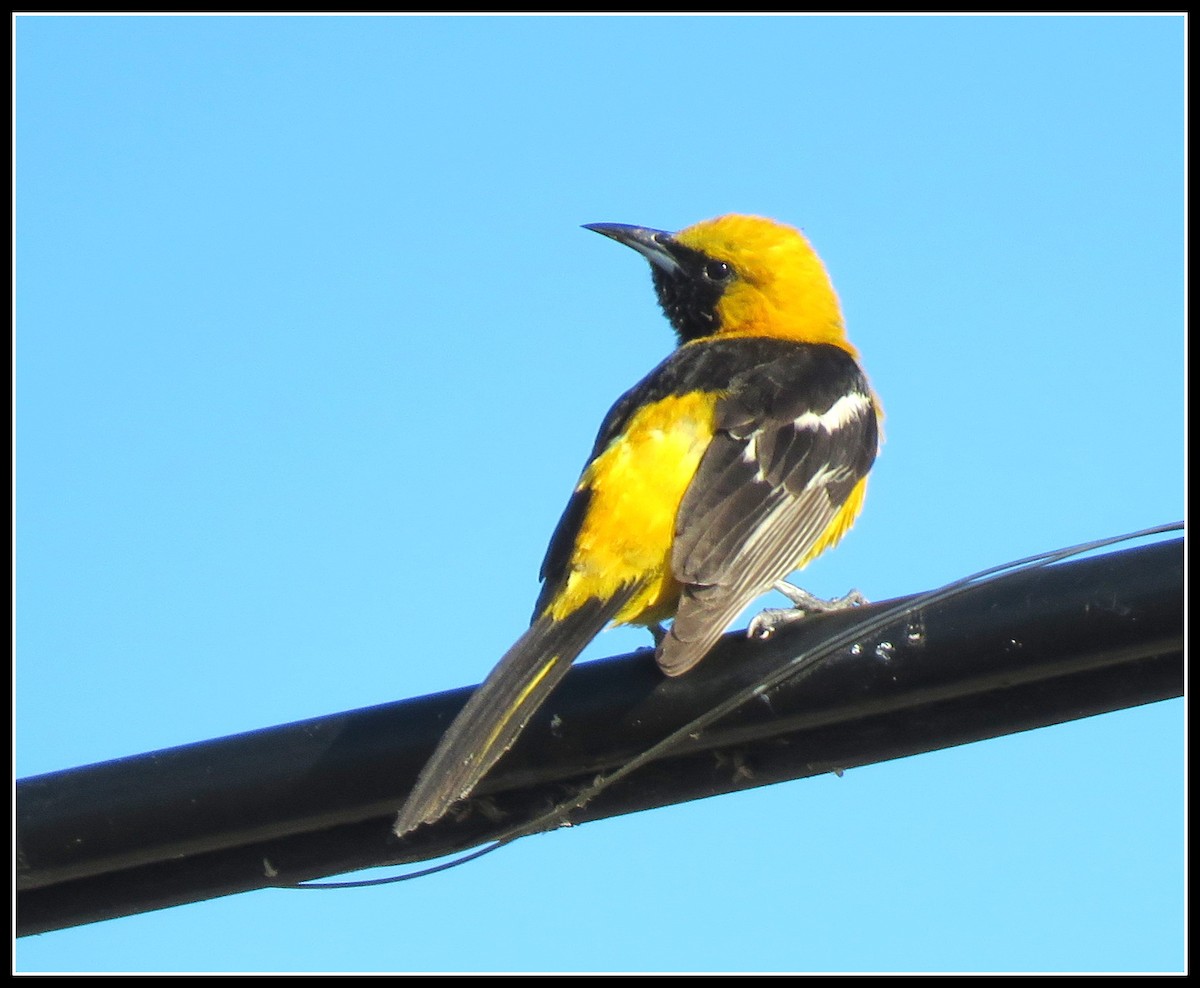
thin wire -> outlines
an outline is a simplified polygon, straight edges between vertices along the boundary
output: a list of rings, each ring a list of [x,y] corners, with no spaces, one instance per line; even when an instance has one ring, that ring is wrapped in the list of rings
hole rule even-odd
[[[920,595],[905,603],[889,607],[875,616],[833,635],[819,646],[792,659],[754,684],[739,691],[617,768],[601,776],[572,799],[559,804],[542,816],[519,826],[496,839],[504,842],[557,825],[567,814],[587,804],[602,791],[644,765],[661,757],[681,741],[688,740],[742,705],[785,681],[796,681],[812,674],[822,663],[856,642],[886,628],[913,612],[960,595],[1002,573],[1017,572],[1047,566],[1073,556],[1128,540],[1182,529],[1183,523],[1179,522],[1036,555],[990,568]]]
[[[308,882],[291,884],[277,887],[293,889],[320,890],[358,888],[392,884],[403,881],[424,877],[462,865],[497,850],[505,844],[497,842],[452,860],[407,874],[389,876],[373,879],[356,880],[341,882]]]
[[[422,877],[467,863],[525,836],[566,825],[570,813],[584,806],[604,790],[643,766],[663,756],[682,741],[691,740],[703,730],[744,704],[786,681],[805,678],[843,649],[888,627],[911,613],[958,596],[1001,575],[1048,566],[1072,557],[1127,541],[1183,530],[1185,524],[1181,521],[1037,554],[988,568],[917,596],[906,602],[889,607],[865,621],[855,624],[832,636],[817,647],[795,657],[754,684],[737,692],[612,771],[598,776],[575,796],[558,804],[543,814],[503,832],[485,847],[442,864],[410,873],[369,880],[328,883],[310,882],[280,887],[306,889],[355,888],[391,884]]]

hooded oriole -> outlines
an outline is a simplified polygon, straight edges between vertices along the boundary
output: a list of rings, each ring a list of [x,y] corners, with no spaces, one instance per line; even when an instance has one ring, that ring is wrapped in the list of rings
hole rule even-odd
[[[840,306],[823,264],[800,231],[758,216],[726,215],[671,233],[628,225],[597,224],[586,227],[636,249],[650,262],[657,297],[680,342],[669,357],[617,401],[602,423],[591,455],[551,540],[540,572],[543,584],[530,628],[507,652],[448,729],[395,822],[397,835],[440,818],[454,802],[467,796],[514,740],[587,643],[610,622],[648,625],[673,617],[669,631],[657,635],[656,661],[666,675],[681,675],[701,660],[744,607],[841,538],[859,513],[879,441],[878,404],[846,336]]]

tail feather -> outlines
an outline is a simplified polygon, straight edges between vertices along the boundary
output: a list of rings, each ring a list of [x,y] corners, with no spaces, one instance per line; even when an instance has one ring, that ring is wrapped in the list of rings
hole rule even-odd
[[[447,730],[429,761],[423,768],[392,829],[399,836],[442,817],[453,803],[466,797],[517,738],[527,723],[567,672],[574,659],[619,610],[629,597],[629,592],[604,601],[592,597],[569,615],[556,619],[544,612],[505,654],[483,683],[478,687]]]

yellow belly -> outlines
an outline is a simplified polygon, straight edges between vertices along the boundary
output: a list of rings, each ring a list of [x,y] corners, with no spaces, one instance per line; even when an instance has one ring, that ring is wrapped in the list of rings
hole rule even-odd
[[[616,615],[616,623],[651,624],[671,616],[678,605],[679,586],[671,574],[670,559],[678,508],[713,434],[714,394],[693,393],[665,398],[636,412],[621,435],[588,465],[577,488],[591,491],[587,514],[576,541],[564,590],[549,604],[555,618],[571,612],[590,597],[608,598],[630,584],[639,583],[640,589]]]

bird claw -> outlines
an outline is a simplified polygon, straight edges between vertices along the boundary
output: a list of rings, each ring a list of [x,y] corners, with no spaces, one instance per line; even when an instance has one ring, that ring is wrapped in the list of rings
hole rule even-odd
[[[747,630],[748,637],[763,640],[770,638],[782,628],[812,614],[841,610],[867,603],[865,596],[859,590],[852,590],[842,597],[825,600],[789,583],[778,581],[774,587],[792,602],[793,608],[766,608],[751,620]]]

